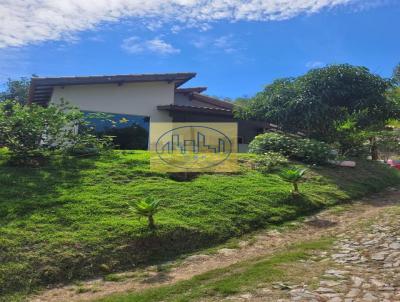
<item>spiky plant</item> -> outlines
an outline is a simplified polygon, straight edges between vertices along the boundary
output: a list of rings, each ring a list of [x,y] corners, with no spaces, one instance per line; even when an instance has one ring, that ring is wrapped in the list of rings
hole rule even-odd
[[[293,168],[289,168],[281,171],[279,175],[282,179],[292,184],[293,188],[292,193],[295,194],[300,194],[299,190],[298,185],[300,181],[302,181],[303,178],[308,169]]]
[[[154,215],[158,212],[159,208],[159,201],[153,199],[149,197],[146,198],[141,200],[136,201],[134,205],[133,209],[139,217],[146,217],[148,220],[148,225],[150,229],[155,229]]]

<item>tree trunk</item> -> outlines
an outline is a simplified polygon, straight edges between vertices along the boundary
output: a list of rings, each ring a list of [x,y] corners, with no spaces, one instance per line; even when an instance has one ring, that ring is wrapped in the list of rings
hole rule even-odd
[[[370,137],[369,139],[371,147],[370,146],[371,158],[373,160],[378,160],[378,147],[376,141],[376,137]]]
[[[148,216],[148,225],[150,229],[155,229],[155,225],[153,216]]]
[[[293,192],[294,194],[298,194],[299,193],[298,184],[299,183],[295,182],[293,184],[293,189],[294,187]]]

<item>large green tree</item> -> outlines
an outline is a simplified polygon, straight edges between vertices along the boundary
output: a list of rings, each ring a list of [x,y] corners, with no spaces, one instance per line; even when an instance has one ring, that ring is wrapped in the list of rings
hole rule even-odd
[[[396,84],[400,85],[400,62],[394,69],[393,74],[393,78],[396,83]]]
[[[0,101],[3,101],[9,99],[15,100],[22,104],[24,104],[27,102],[28,98],[29,91],[30,79],[25,77],[21,77],[20,79],[8,79],[8,80],[5,85],[5,90],[1,92],[0,93]]]
[[[371,73],[367,68],[342,64],[312,70],[302,76],[295,78],[280,79],[265,87],[265,89],[247,102],[239,105],[236,111],[238,117],[260,119],[269,121],[288,131],[303,131],[307,136],[329,142],[333,142],[338,139],[338,126],[351,120],[356,130],[377,130],[383,128],[388,119],[397,117],[398,113],[397,102],[386,94],[393,89],[391,81]]]
[[[387,98],[386,93],[391,87],[391,82],[369,72],[368,68],[345,65],[334,65],[323,68],[315,69],[300,77],[276,80],[248,102],[237,109],[238,115],[248,118],[265,119],[282,127],[287,130],[304,131],[308,136],[328,140],[334,134],[338,122],[343,122],[351,118],[356,120],[356,126],[361,127],[380,126],[395,113],[395,105],[390,98]]]

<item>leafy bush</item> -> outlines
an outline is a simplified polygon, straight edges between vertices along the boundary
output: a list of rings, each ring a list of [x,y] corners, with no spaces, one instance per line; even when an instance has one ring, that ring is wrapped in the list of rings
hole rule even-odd
[[[89,133],[85,133],[85,136],[81,134],[74,138],[73,144],[65,149],[66,152],[71,155],[82,156],[89,156],[96,155],[100,154],[103,150],[107,149],[111,146],[112,142],[112,138],[107,136],[99,137],[93,134]]]
[[[361,131],[357,128],[355,119],[348,119],[344,121],[336,124],[335,148],[337,149],[339,154],[342,158],[351,157],[362,157],[364,158],[370,154],[370,148],[367,143],[369,136],[366,131]]]
[[[10,160],[15,164],[39,164],[44,157],[54,151],[68,152],[72,150],[94,149],[98,150],[109,145],[109,137],[98,138],[85,129],[86,121],[81,111],[63,102],[60,104],[51,104],[45,107],[34,104],[28,105],[22,105],[15,101],[9,100],[0,103],[0,141],[2,146],[7,147],[11,155]],[[80,130],[77,134],[77,129],[84,129]]]
[[[298,184],[303,178],[307,169],[293,168],[289,168],[291,169],[286,169],[282,170],[280,174],[279,174],[282,179],[292,184],[293,185],[293,189],[292,193],[295,194],[299,194]]]
[[[309,163],[322,164],[326,163],[330,159],[334,159],[335,157],[333,151],[329,145],[323,142],[311,139],[297,139],[297,147],[293,151],[293,158],[305,162]]]
[[[256,136],[254,139],[249,145],[249,152],[260,154],[264,154],[266,152],[275,152],[293,159],[309,163],[315,163],[322,164],[327,162],[327,160],[335,158],[331,148],[325,143],[310,139],[304,138],[295,138],[276,133],[266,133]]]
[[[297,143],[295,139],[290,137],[275,133],[266,133],[258,135],[254,138],[252,142],[250,142],[249,147],[249,152],[253,153],[262,154],[266,152],[270,152],[270,151],[279,153],[285,156],[290,156],[293,149],[297,148]]]
[[[276,152],[267,152],[263,154],[249,154],[246,158],[242,158],[246,164],[248,164],[251,168],[259,171],[263,173],[267,173],[284,164],[288,162],[287,158],[280,154]]]

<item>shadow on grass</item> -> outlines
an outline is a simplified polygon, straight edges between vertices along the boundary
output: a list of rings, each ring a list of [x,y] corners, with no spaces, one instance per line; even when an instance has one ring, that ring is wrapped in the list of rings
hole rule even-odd
[[[51,208],[61,206],[69,201],[67,200],[61,201],[57,199],[60,195],[62,189],[78,186],[82,180],[82,174],[85,170],[94,168],[96,158],[88,158],[84,159],[80,158],[68,157],[62,158],[56,157],[51,159],[46,165],[37,168],[27,167],[19,167],[3,165],[0,166],[0,212],[1,224],[5,225],[11,220],[22,218],[30,215],[34,212],[41,209],[51,210]],[[13,200],[10,200],[10,196],[14,196]]]
[[[363,196],[367,192],[373,193],[381,191],[384,188],[393,185],[398,185],[400,181],[400,172],[381,163],[363,160],[357,160],[354,168],[334,166],[319,168],[314,168],[313,171],[322,176],[329,182],[334,183],[342,191],[348,194],[349,198],[357,198]],[[353,176],[357,174],[357,178]]]

